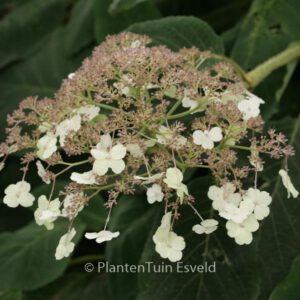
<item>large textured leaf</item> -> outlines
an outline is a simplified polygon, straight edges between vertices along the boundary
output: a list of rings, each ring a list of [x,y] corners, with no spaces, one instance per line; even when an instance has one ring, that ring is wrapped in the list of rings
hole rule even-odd
[[[130,25],[134,23],[149,20],[160,18],[160,14],[157,8],[152,4],[147,2],[141,3],[131,9],[112,15],[108,13],[108,9],[110,4],[111,4],[111,0],[95,0],[95,30],[96,38],[98,42],[102,42],[108,34],[114,34],[119,32],[123,30]]]
[[[107,282],[107,278],[106,274],[102,274],[88,273],[78,271],[76,272],[69,272],[54,282],[46,286],[36,290],[25,293],[25,299],[34,300],[54,300],[80,300],[84,299],[95,300],[110,300],[114,299],[108,295]]]
[[[113,0],[109,8],[109,11],[112,13],[117,13],[121,11],[130,9],[137,5],[138,4],[146,1],[148,0]]]
[[[208,24],[194,17],[168,17],[159,20],[149,21],[143,23],[131,25],[127,30],[128,31],[148,35],[153,38],[154,44],[162,44],[166,45],[171,49],[176,51],[184,47],[190,47],[194,46],[202,50],[210,50],[217,53],[224,53],[223,45],[221,40],[214,32]]]
[[[300,10],[300,1],[296,0],[255,0],[252,5],[248,14],[237,27],[238,32],[236,34],[235,42],[232,48],[231,57],[241,65],[246,70],[252,69],[257,65],[283,50],[294,40],[299,40],[299,35],[300,19],[298,13]],[[288,68],[283,68],[275,72],[268,78],[256,89],[256,93],[268,101],[263,110],[265,117],[270,117],[278,110],[278,106],[275,100],[279,101],[294,70],[291,66]]]
[[[0,124],[0,140],[3,140],[4,127],[6,122],[5,118],[6,114],[10,113],[17,107],[19,102],[24,98],[31,95],[41,97],[52,96],[61,83],[62,79],[66,77],[68,73],[72,72],[78,68],[83,58],[89,54],[86,52],[82,53],[73,58],[68,58],[64,50],[65,33],[63,28],[59,28],[52,34],[42,51],[41,51],[31,58],[23,62],[16,64],[4,71],[0,75],[0,109],[1,113]]]
[[[22,291],[18,290],[3,290],[5,291],[0,291],[0,299],[3,300],[22,300]]]
[[[110,224],[110,230],[115,231],[120,231],[120,236],[107,244],[106,255],[108,263],[115,265],[123,265],[128,264],[133,265],[137,265],[144,247],[145,242],[147,238],[147,233],[151,229],[153,221],[157,212],[160,212],[156,205],[150,207],[146,199],[145,195],[138,195],[136,196],[124,196],[120,198],[112,216]],[[110,292],[114,300],[124,300],[131,299],[136,294],[137,282],[137,273],[115,273],[108,276],[109,280]]]
[[[280,300],[284,299],[293,300],[298,300],[300,297],[299,283],[300,281],[300,256],[296,256],[298,257],[295,259],[288,275],[275,289],[272,293],[269,299],[270,300]]]
[[[67,54],[72,55],[91,43],[94,39],[94,24],[95,20],[94,15],[94,4],[95,0],[81,0],[77,2],[72,11],[71,18],[66,28],[65,34],[66,34],[65,40],[66,50]]]
[[[0,68],[16,60],[24,58],[34,50],[43,45],[47,34],[54,30],[55,27],[62,23],[65,12],[68,5],[72,1],[68,0],[51,0],[45,1],[35,0],[33,1],[24,1],[24,4],[20,6],[5,18],[0,24]]]
[[[0,235],[0,241],[1,245],[0,252],[0,289],[17,288],[27,290],[34,289],[52,281],[60,276],[67,266],[69,259],[64,259],[57,262],[54,257],[56,247],[61,236],[67,232],[68,225],[67,222],[58,221],[54,229],[49,231],[44,228],[33,223],[21,229],[14,233],[4,233]],[[85,226],[78,222],[76,226],[77,235],[74,240],[77,244],[82,234]]]

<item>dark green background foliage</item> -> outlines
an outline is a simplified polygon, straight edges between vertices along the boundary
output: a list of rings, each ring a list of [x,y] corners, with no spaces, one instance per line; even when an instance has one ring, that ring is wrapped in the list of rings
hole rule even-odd
[[[276,174],[282,162],[267,164],[264,186],[273,196],[271,214],[263,223],[251,246],[236,246],[222,229],[206,237],[191,235],[191,228],[195,221],[189,212],[182,210],[182,217],[175,230],[186,237],[187,247],[184,251],[184,263],[193,265],[217,261],[217,272],[213,274],[190,273],[148,274],[125,274],[85,273],[83,267],[85,262],[95,260],[106,260],[112,264],[140,264],[147,261],[161,262],[151,238],[163,215],[159,205],[148,205],[143,195],[121,197],[112,217],[110,229],[121,231],[121,236],[104,247],[87,240],[80,240],[85,230],[99,230],[104,223],[106,214],[103,204],[105,195],[94,199],[80,215],[75,225],[78,230],[76,251],[71,259],[55,262],[54,255],[56,244],[68,225],[60,221],[52,232],[34,225],[32,211],[24,208],[10,209],[1,204],[0,211],[0,300],[12,300],[59,299],[68,300],[95,299],[112,300],[189,299],[233,300],[237,299],[252,300],[300,300],[300,199],[287,199],[285,191]],[[52,96],[64,78],[79,67],[82,60],[90,54],[92,49],[108,35],[127,30],[152,36],[154,44],[164,44],[174,50],[192,46],[226,55],[234,60],[245,70],[250,70],[273,55],[283,50],[292,42],[300,39],[300,0],[294,0],[70,0],[0,0],[0,137],[3,141],[7,113],[11,112],[25,96]],[[296,60],[274,72],[254,91],[267,101],[262,110],[267,127],[277,127],[286,133],[298,153],[289,162],[290,175],[294,178],[296,187],[300,190],[299,173],[300,151],[299,87],[300,70]],[[189,191],[200,200],[201,211],[205,210],[208,217],[212,214],[205,192],[212,181],[209,177],[199,174],[188,180]],[[18,181],[20,176],[18,157],[14,156],[8,160],[5,170],[0,173],[0,198],[7,184]],[[29,176],[36,195],[47,192],[33,171]],[[64,184],[63,179],[58,185],[57,192]]]

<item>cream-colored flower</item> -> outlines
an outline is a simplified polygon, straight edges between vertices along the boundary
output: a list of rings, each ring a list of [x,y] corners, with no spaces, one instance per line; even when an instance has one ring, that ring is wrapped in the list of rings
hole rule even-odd
[[[76,233],[75,229],[73,227],[69,232],[61,237],[58,245],[56,249],[56,251],[55,256],[56,260],[60,260],[66,257],[70,256],[70,255],[73,251],[75,247],[75,243],[71,241],[74,237]]]
[[[52,156],[53,153],[56,152],[57,148],[56,143],[57,145],[57,139],[55,135],[49,132],[37,141],[37,155],[41,160],[45,160]]]
[[[184,196],[184,195],[188,195],[188,190],[186,185],[182,183],[183,177],[183,175],[181,171],[177,168],[168,168],[166,173],[166,177],[163,181],[167,184],[168,187],[176,190],[178,198],[179,197],[182,203]]]
[[[95,159],[93,166],[93,170],[96,174],[101,176],[106,174],[110,167],[115,174],[120,174],[125,168],[125,163],[123,159],[126,155],[126,147],[119,143],[112,147],[112,141],[110,135],[103,135],[101,139],[100,143],[97,144],[96,148],[91,150],[91,154]]]
[[[112,240],[114,238],[118,237],[120,233],[118,231],[116,232],[112,232],[107,230],[103,230],[99,232],[94,232],[86,233],[85,236],[88,239],[95,239],[97,243],[101,243]]]
[[[30,192],[31,187],[30,184],[25,181],[20,181],[15,184],[11,184],[4,190],[5,196],[3,199],[3,203],[12,208],[14,208],[20,205],[24,207],[28,207],[32,206],[35,199],[35,198]]]
[[[293,198],[297,198],[299,194],[299,193],[296,189],[291,181],[291,180],[287,172],[283,169],[282,168],[279,172],[280,177],[281,175],[283,185],[284,185],[287,190],[288,194],[288,199],[292,195]]]
[[[34,213],[35,220],[37,224],[41,226],[44,225],[48,230],[52,230],[54,227],[54,222],[60,215],[60,202],[58,198],[54,200],[50,201],[47,199],[45,195],[41,195],[38,199],[38,207]]]
[[[203,130],[198,130],[194,131],[193,136],[193,140],[196,145],[200,145],[205,149],[210,149],[214,148],[214,142],[218,142],[222,140],[223,137],[221,128],[217,127],[214,127],[209,130],[201,131]]]

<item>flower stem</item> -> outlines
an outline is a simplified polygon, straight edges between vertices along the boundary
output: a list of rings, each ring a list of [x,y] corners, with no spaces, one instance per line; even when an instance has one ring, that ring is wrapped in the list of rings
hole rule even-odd
[[[300,57],[300,42],[296,42],[289,45],[287,49],[276,55],[267,60],[259,65],[249,72],[244,75],[247,82],[250,88],[253,88],[257,86],[268,76],[275,70],[279,68]]]

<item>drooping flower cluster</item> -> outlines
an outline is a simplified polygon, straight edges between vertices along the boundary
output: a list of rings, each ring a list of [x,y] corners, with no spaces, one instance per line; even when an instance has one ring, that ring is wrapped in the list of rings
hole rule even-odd
[[[53,99],[29,97],[21,102],[19,108],[8,117],[7,139],[0,147],[0,170],[4,167],[7,155],[19,151],[27,152],[22,158],[24,175],[21,181],[8,186],[5,191],[4,203],[10,207],[31,206],[36,198],[30,193],[30,184],[25,181],[28,168],[36,164],[37,172],[43,182],[52,185],[50,196],[40,195],[34,216],[37,224],[51,230],[59,218],[69,218],[70,227],[67,233],[61,237],[55,256],[57,260],[67,257],[73,252],[75,245],[73,240],[77,232],[72,226],[74,220],[94,196],[103,191],[110,191],[106,206],[108,210],[108,218],[103,230],[86,233],[85,237],[100,243],[116,238],[123,233],[107,231],[111,212],[120,194],[132,194],[138,188],[144,188],[149,204],[160,203],[165,206],[165,213],[153,239],[157,253],[173,262],[181,259],[185,245],[184,237],[178,236],[173,229],[182,205],[188,205],[201,221],[190,229],[199,234],[209,234],[216,231],[220,222],[214,218],[225,218],[227,233],[239,244],[249,244],[261,221],[270,214],[271,195],[257,187],[257,173],[263,171],[264,155],[277,159],[294,155],[283,134],[270,130],[267,135],[263,134],[263,121],[260,115],[260,105],[265,102],[248,91],[232,66],[213,54],[193,48],[173,52],[164,46],[150,47],[151,38],[130,33],[123,33],[115,36],[111,36],[94,51],[92,56],[84,61],[81,67],[65,79]],[[215,182],[207,191],[215,216],[204,220],[194,205],[195,200],[184,179],[185,171],[197,168],[210,170]],[[297,197],[298,193],[284,168],[279,173],[290,196]],[[58,177],[67,175],[70,181],[57,198],[52,199]],[[248,163],[240,159],[239,151],[249,151]],[[253,176],[255,180],[252,187],[245,179]]]

